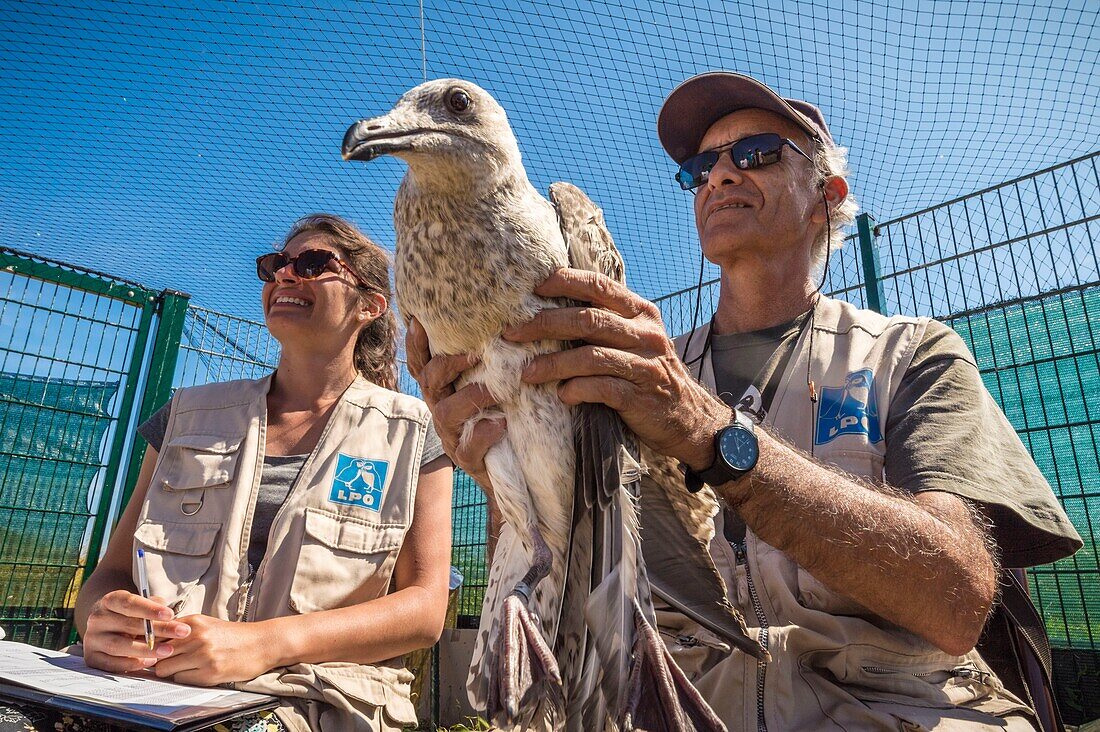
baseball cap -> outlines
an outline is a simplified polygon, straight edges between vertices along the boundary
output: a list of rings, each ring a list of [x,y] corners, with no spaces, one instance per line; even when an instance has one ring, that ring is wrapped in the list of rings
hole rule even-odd
[[[835,144],[820,109],[806,101],[784,98],[764,84],[749,76],[733,72],[716,71],[699,74],[679,84],[667,97],[658,115],[657,125],[660,142],[670,157],[678,164],[698,152],[699,145],[708,129],[721,118],[739,109],[758,108],[773,112],[791,120],[812,137]]]

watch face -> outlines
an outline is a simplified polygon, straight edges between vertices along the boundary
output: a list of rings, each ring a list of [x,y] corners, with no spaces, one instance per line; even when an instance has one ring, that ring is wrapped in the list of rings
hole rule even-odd
[[[758,443],[755,435],[740,425],[734,424],[722,431],[718,445],[724,461],[733,468],[740,471],[746,471],[754,467],[758,457]]]

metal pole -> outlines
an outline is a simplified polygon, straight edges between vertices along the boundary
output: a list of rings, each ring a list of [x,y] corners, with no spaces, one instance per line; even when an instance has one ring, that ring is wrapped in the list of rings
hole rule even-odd
[[[93,528],[89,544],[86,564],[83,570],[81,583],[91,574],[98,562],[101,546],[107,532],[107,524],[123,452],[126,442],[130,437],[131,417],[141,370],[144,363],[147,341],[157,303],[157,297],[151,297],[143,308],[138,329],[136,334],[117,422],[101,491],[95,513]]]
[[[875,235],[873,225],[874,219],[870,214],[864,213],[857,216],[857,229],[860,248],[867,305],[870,310],[886,315],[884,291],[882,287],[878,253],[875,243]]]
[[[139,404],[137,425],[141,424],[169,399],[179,353],[186,312],[188,307],[189,294],[172,290],[164,290],[159,297],[160,316],[152,349],[144,391]],[[119,516],[128,503],[134,490],[146,450],[145,441],[135,435],[125,476]]]

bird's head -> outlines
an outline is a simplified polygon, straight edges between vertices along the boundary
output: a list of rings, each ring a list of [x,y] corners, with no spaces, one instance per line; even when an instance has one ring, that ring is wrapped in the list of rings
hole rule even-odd
[[[342,155],[344,159],[368,161],[383,155],[393,155],[407,161],[412,176],[420,186],[444,185],[448,186],[492,183],[503,175],[513,175],[522,169],[518,146],[503,109],[489,93],[473,83],[457,79],[442,79],[426,82],[406,92],[388,114],[358,121],[348,129],[343,140]]]

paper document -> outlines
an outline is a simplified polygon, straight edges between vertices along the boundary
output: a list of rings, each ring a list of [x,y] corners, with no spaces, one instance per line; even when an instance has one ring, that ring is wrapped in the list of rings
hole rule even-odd
[[[193,732],[204,729],[216,722],[229,720],[244,714],[278,707],[279,700],[273,696],[224,689],[189,686],[158,679],[148,671],[132,674],[114,674],[87,667],[83,658],[11,641],[0,641],[0,699],[41,705],[81,716],[106,720],[128,729],[159,730],[166,732]]]
[[[91,700],[111,702],[143,707],[207,705],[219,699],[238,695],[237,691],[187,686],[158,680],[143,676],[114,674],[87,667],[82,658],[18,643],[4,642],[0,644],[0,679],[50,693]]]

